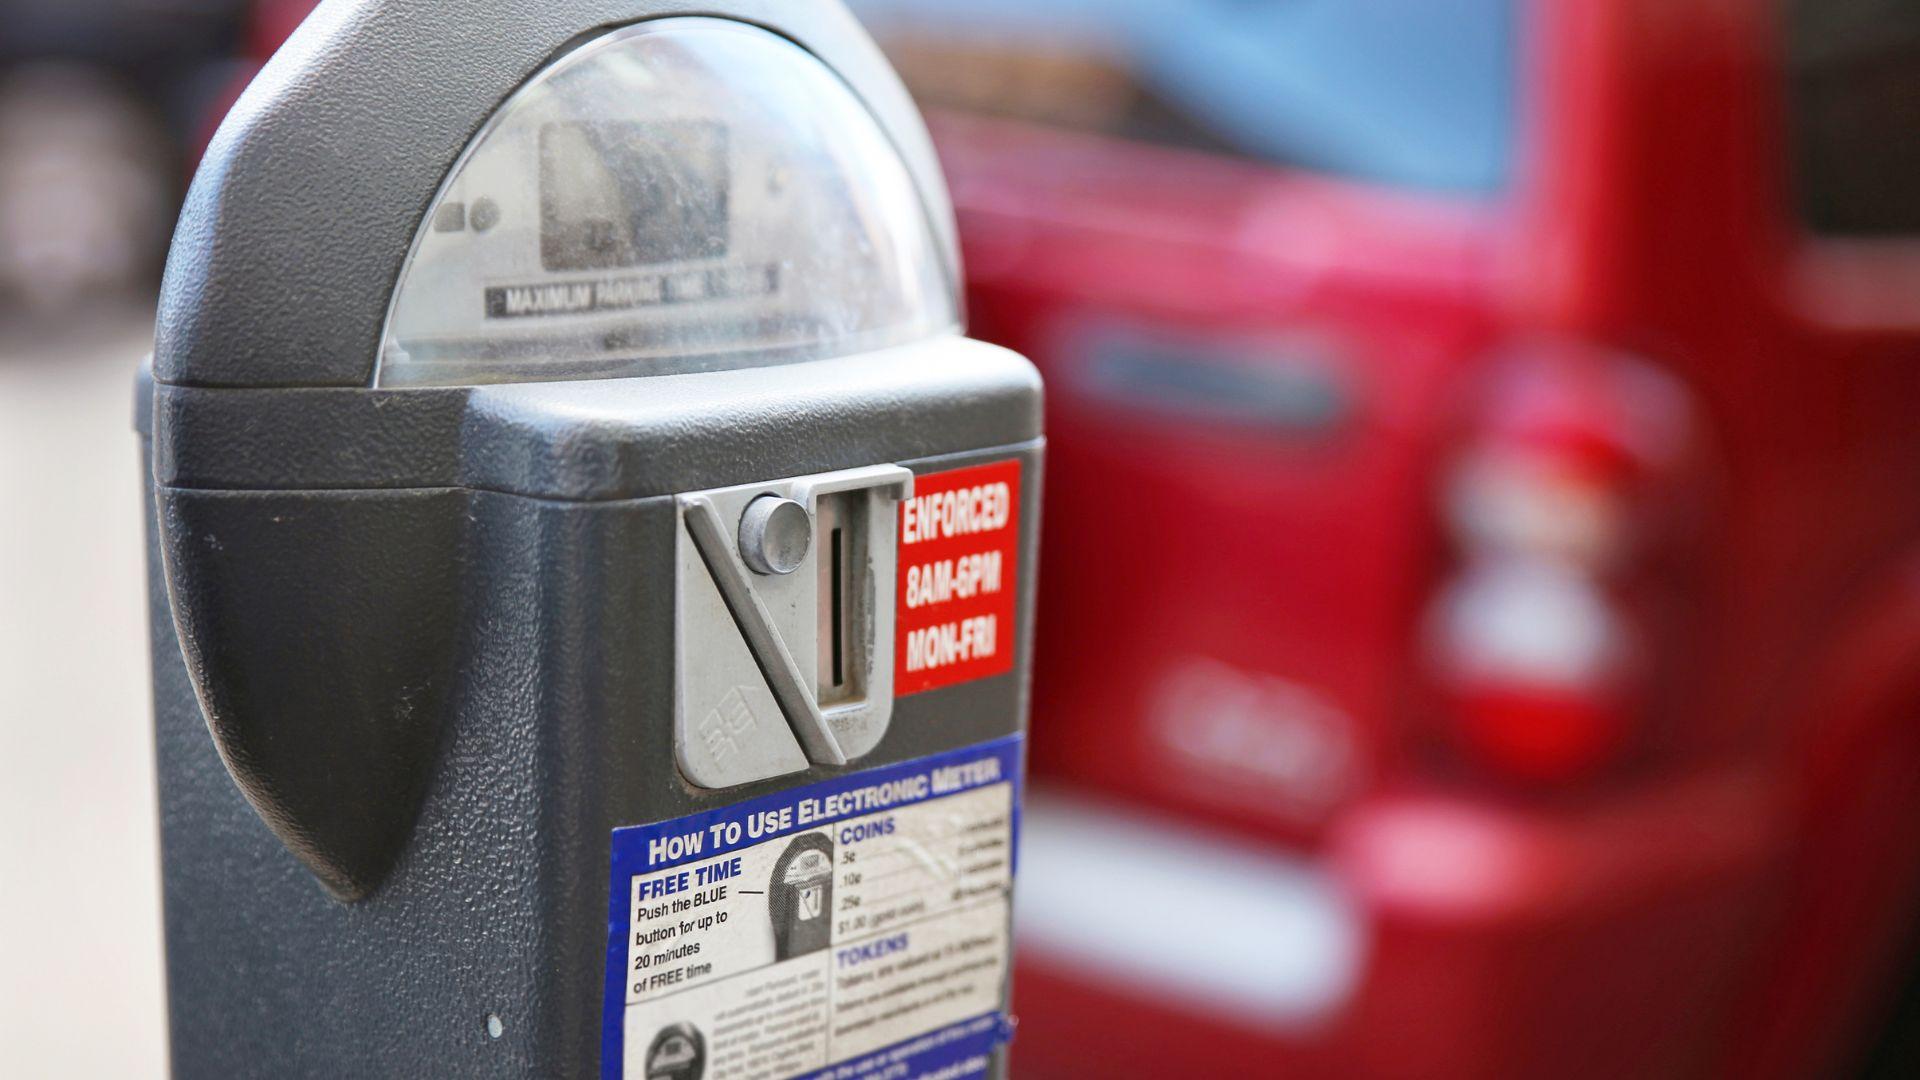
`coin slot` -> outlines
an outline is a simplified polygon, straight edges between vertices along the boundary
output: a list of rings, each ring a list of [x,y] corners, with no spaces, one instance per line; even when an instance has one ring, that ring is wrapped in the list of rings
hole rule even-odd
[[[863,540],[869,494],[865,490],[821,495],[816,510],[819,534],[825,542],[820,545],[818,586],[820,590],[818,609],[818,699],[823,708],[859,702],[864,696],[863,679],[866,625],[863,613],[870,605],[865,570],[867,563]]]
[[[844,685],[845,622],[844,618],[842,529],[836,528],[831,531],[830,556],[832,561],[831,576],[831,683],[836,689]]]

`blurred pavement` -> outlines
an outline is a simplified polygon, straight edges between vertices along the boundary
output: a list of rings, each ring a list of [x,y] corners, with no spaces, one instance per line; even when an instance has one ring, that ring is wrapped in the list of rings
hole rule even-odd
[[[137,360],[151,345],[151,308],[132,304],[49,323],[0,320],[0,1074],[23,1077],[156,1077],[165,1075],[156,817],[152,769],[138,462],[131,420],[132,378]]]

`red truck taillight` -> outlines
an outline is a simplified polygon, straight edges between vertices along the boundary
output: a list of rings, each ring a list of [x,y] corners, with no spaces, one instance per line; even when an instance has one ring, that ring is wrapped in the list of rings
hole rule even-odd
[[[1669,376],[1641,362],[1584,349],[1536,349],[1501,369],[1475,407],[1467,434],[1442,478],[1443,518],[1452,556],[1427,609],[1422,646],[1443,734],[1472,763],[1514,779],[1533,782],[1566,781],[1597,772],[1632,745],[1646,713],[1664,628],[1654,624],[1665,577],[1652,569],[1660,562],[1689,438],[1685,396]]]

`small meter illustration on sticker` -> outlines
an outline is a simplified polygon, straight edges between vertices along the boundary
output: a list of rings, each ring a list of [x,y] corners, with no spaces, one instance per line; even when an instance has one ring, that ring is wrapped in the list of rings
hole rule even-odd
[[[832,841],[821,834],[808,834],[795,839],[776,862],[770,886],[770,913],[774,928],[776,961],[826,948],[830,940],[827,916],[831,909],[833,865]]]

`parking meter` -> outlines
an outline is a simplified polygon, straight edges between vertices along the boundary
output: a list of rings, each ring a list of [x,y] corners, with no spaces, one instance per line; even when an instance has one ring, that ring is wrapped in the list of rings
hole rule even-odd
[[[830,841],[818,834],[807,834],[795,840],[775,864],[769,907],[773,923],[776,957],[783,958],[799,955],[826,947],[830,939],[826,913],[831,910],[832,860]]]
[[[155,696],[172,1060],[177,1076],[949,1077],[1002,1074],[1040,461],[1039,381],[1024,359],[961,335],[951,212],[919,117],[870,42],[837,3],[548,0],[466,5],[434,0],[328,1],[271,62],[219,131],[192,186],[170,256],[139,413],[148,451]]]

